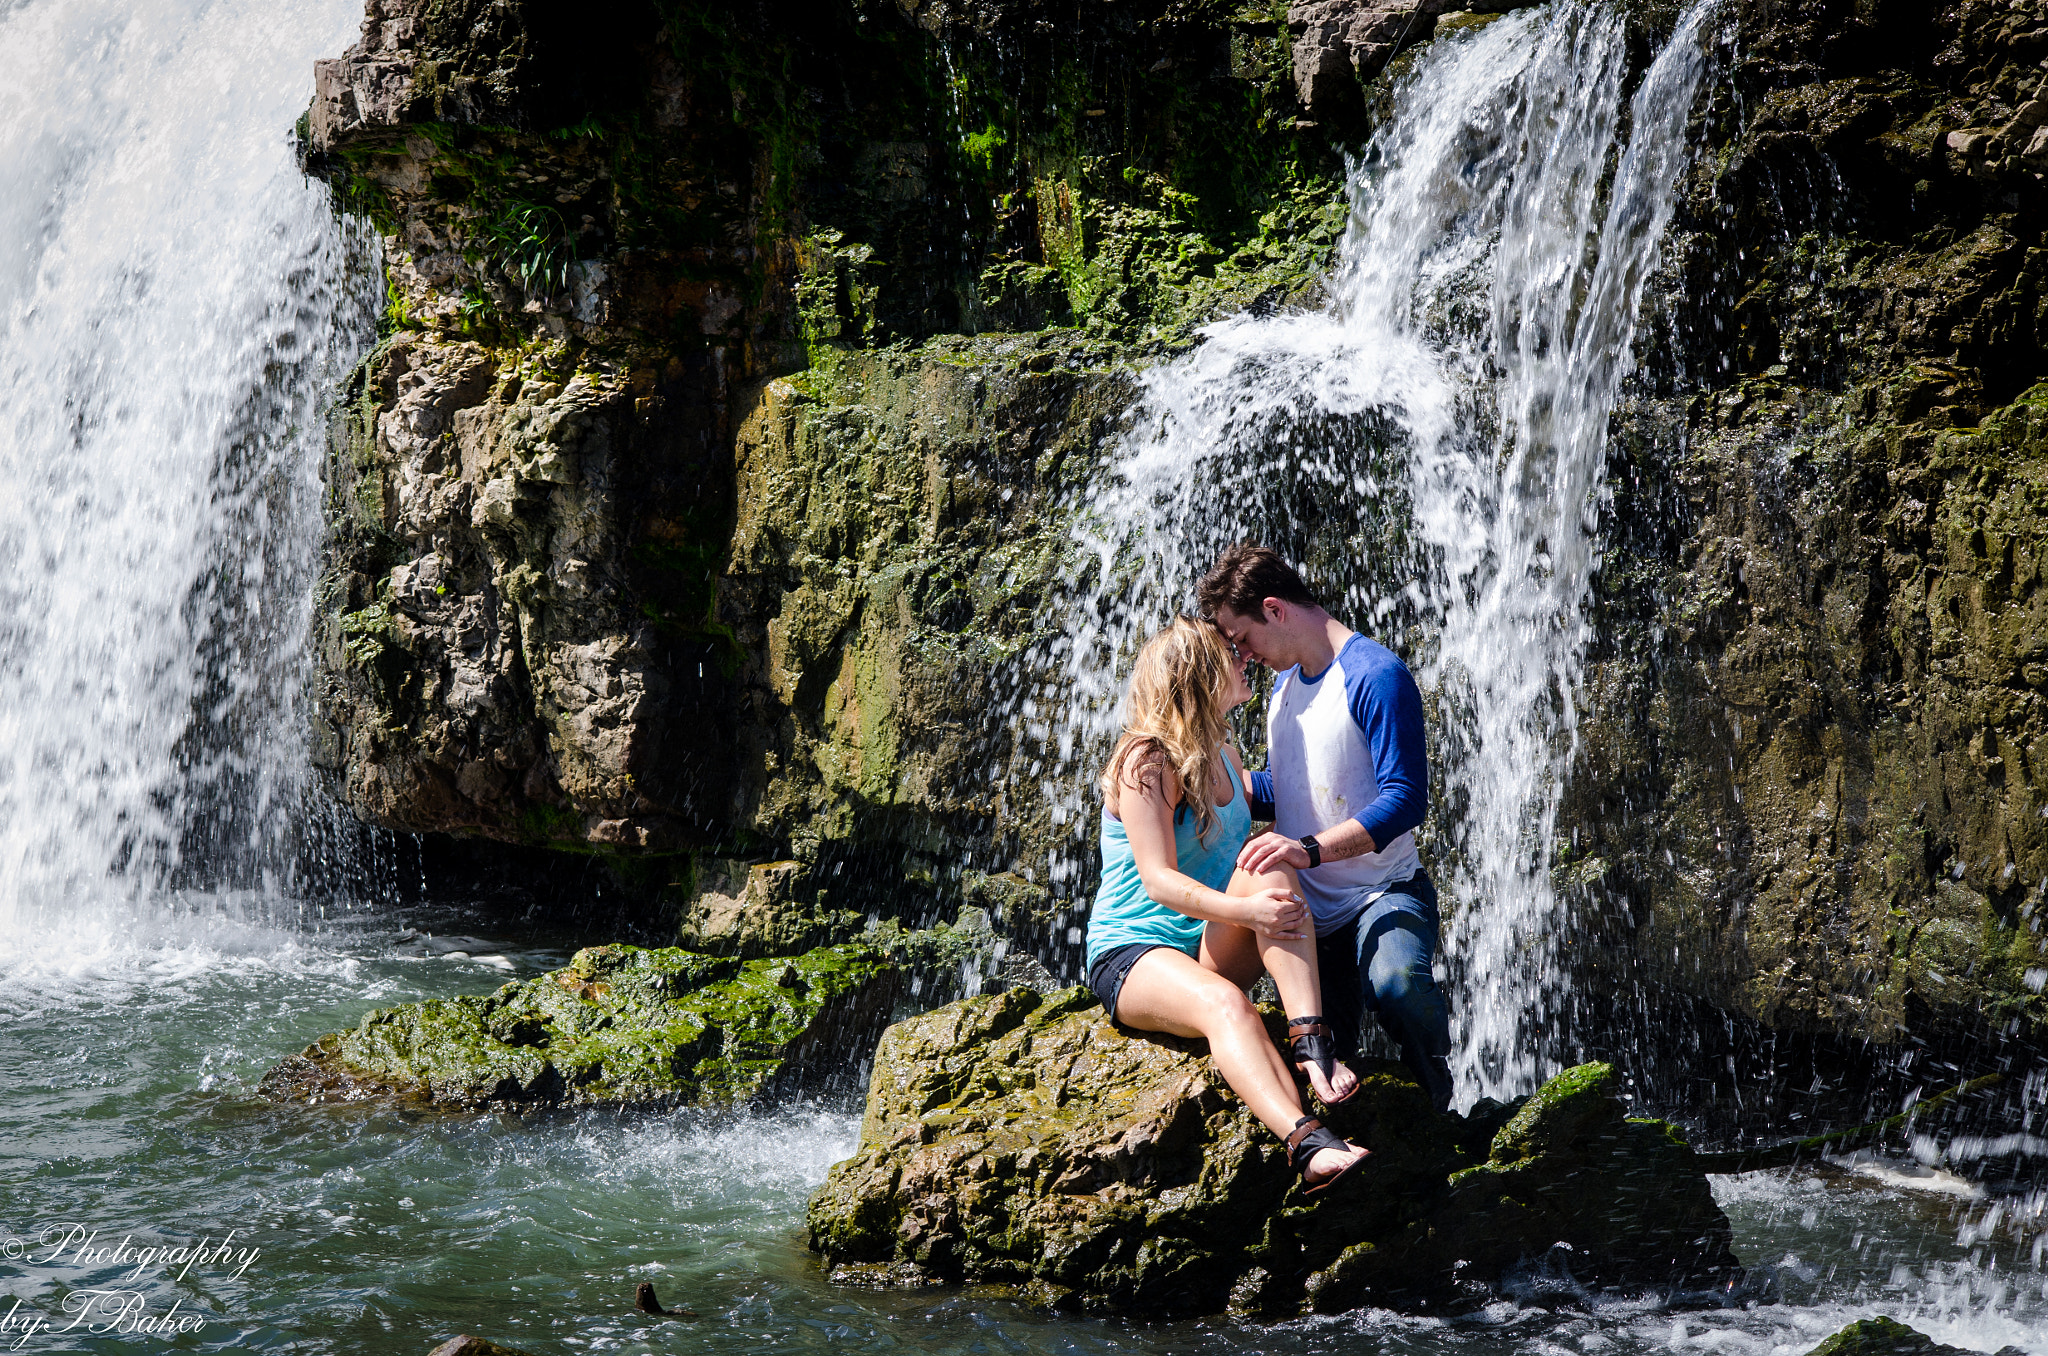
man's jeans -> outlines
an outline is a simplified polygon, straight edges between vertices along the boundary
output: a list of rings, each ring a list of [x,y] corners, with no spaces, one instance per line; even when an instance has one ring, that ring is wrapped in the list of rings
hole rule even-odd
[[[1430,968],[1439,943],[1438,896],[1426,872],[1418,870],[1412,878],[1392,887],[1350,923],[1318,939],[1318,961],[1323,993],[1323,1012],[1342,1060],[1355,1056],[1364,1009],[1373,1011],[1380,1025],[1400,1047],[1403,1061],[1417,1076],[1437,1110],[1448,1109],[1453,1087],[1447,1057],[1450,1051],[1447,1005]]]

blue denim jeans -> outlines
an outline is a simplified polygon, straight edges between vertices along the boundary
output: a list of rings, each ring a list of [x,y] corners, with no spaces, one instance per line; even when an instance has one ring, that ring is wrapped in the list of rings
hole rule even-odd
[[[1413,878],[1392,887],[1353,921],[1318,939],[1318,960],[1323,996],[1323,1011],[1341,1059],[1354,1056],[1364,1012],[1369,1011],[1400,1048],[1403,1062],[1415,1073],[1438,1110],[1448,1109],[1453,1087],[1447,1057],[1450,1051],[1447,1004],[1431,970],[1441,935],[1437,893],[1426,872],[1419,870]]]

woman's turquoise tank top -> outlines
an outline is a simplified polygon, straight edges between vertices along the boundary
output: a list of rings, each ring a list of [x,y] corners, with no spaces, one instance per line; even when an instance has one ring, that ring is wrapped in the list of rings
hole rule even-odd
[[[1109,814],[1105,805],[1102,814],[1100,883],[1089,919],[1086,942],[1086,964],[1090,969],[1101,954],[1124,945],[1142,942],[1172,946],[1194,957],[1206,924],[1152,900],[1145,891],[1123,823]],[[1177,808],[1174,819],[1176,864],[1180,871],[1212,889],[1225,891],[1233,873],[1238,854],[1248,835],[1251,819],[1239,776],[1231,770],[1232,799],[1216,810],[1216,824],[1206,845],[1198,835],[1194,811],[1185,806]]]

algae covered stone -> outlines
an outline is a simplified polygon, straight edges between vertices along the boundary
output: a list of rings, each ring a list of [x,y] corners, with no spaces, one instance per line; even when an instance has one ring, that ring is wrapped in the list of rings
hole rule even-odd
[[[767,1092],[826,1082],[874,1037],[902,988],[904,968],[875,946],[857,942],[791,957],[745,960],[612,944],[579,950],[568,966],[530,980],[509,982],[491,995],[422,1002],[369,1012],[355,1029],[326,1035],[269,1072],[263,1090],[277,1099],[336,1100],[393,1092],[459,1108],[511,1103],[538,1106],[734,1104]]]
[[[1889,1318],[1878,1316],[1851,1323],[1823,1341],[1806,1356],[1963,1356],[1965,1349],[1942,1344],[1913,1328]]]
[[[959,1002],[889,1028],[877,1049],[858,1153],[833,1168],[808,1207],[809,1240],[838,1282],[886,1285],[948,1280],[1013,1286],[1023,1296],[1066,1307],[1158,1313],[1335,1311],[1360,1305],[1440,1305],[1564,1244],[1580,1280],[1691,1284],[1731,1272],[1730,1230],[1688,1148],[1668,1125],[1626,1119],[1608,1065],[1568,1070],[1523,1105],[1470,1116],[1438,1115],[1404,1068],[1384,1061],[1359,1061],[1360,1092],[1322,1117],[1374,1155],[1328,1196],[1304,1197],[1279,1145],[1216,1075],[1203,1043],[1116,1028],[1084,989],[1046,995],[1023,989]]]

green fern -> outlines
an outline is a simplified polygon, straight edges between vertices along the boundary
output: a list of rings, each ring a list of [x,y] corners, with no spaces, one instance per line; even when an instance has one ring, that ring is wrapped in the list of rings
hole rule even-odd
[[[490,245],[498,268],[516,278],[529,293],[552,295],[566,290],[576,255],[573,238],[559,212],[551,207],[516,199],[506,199],[497,212],[480,222],[480,233]]]

